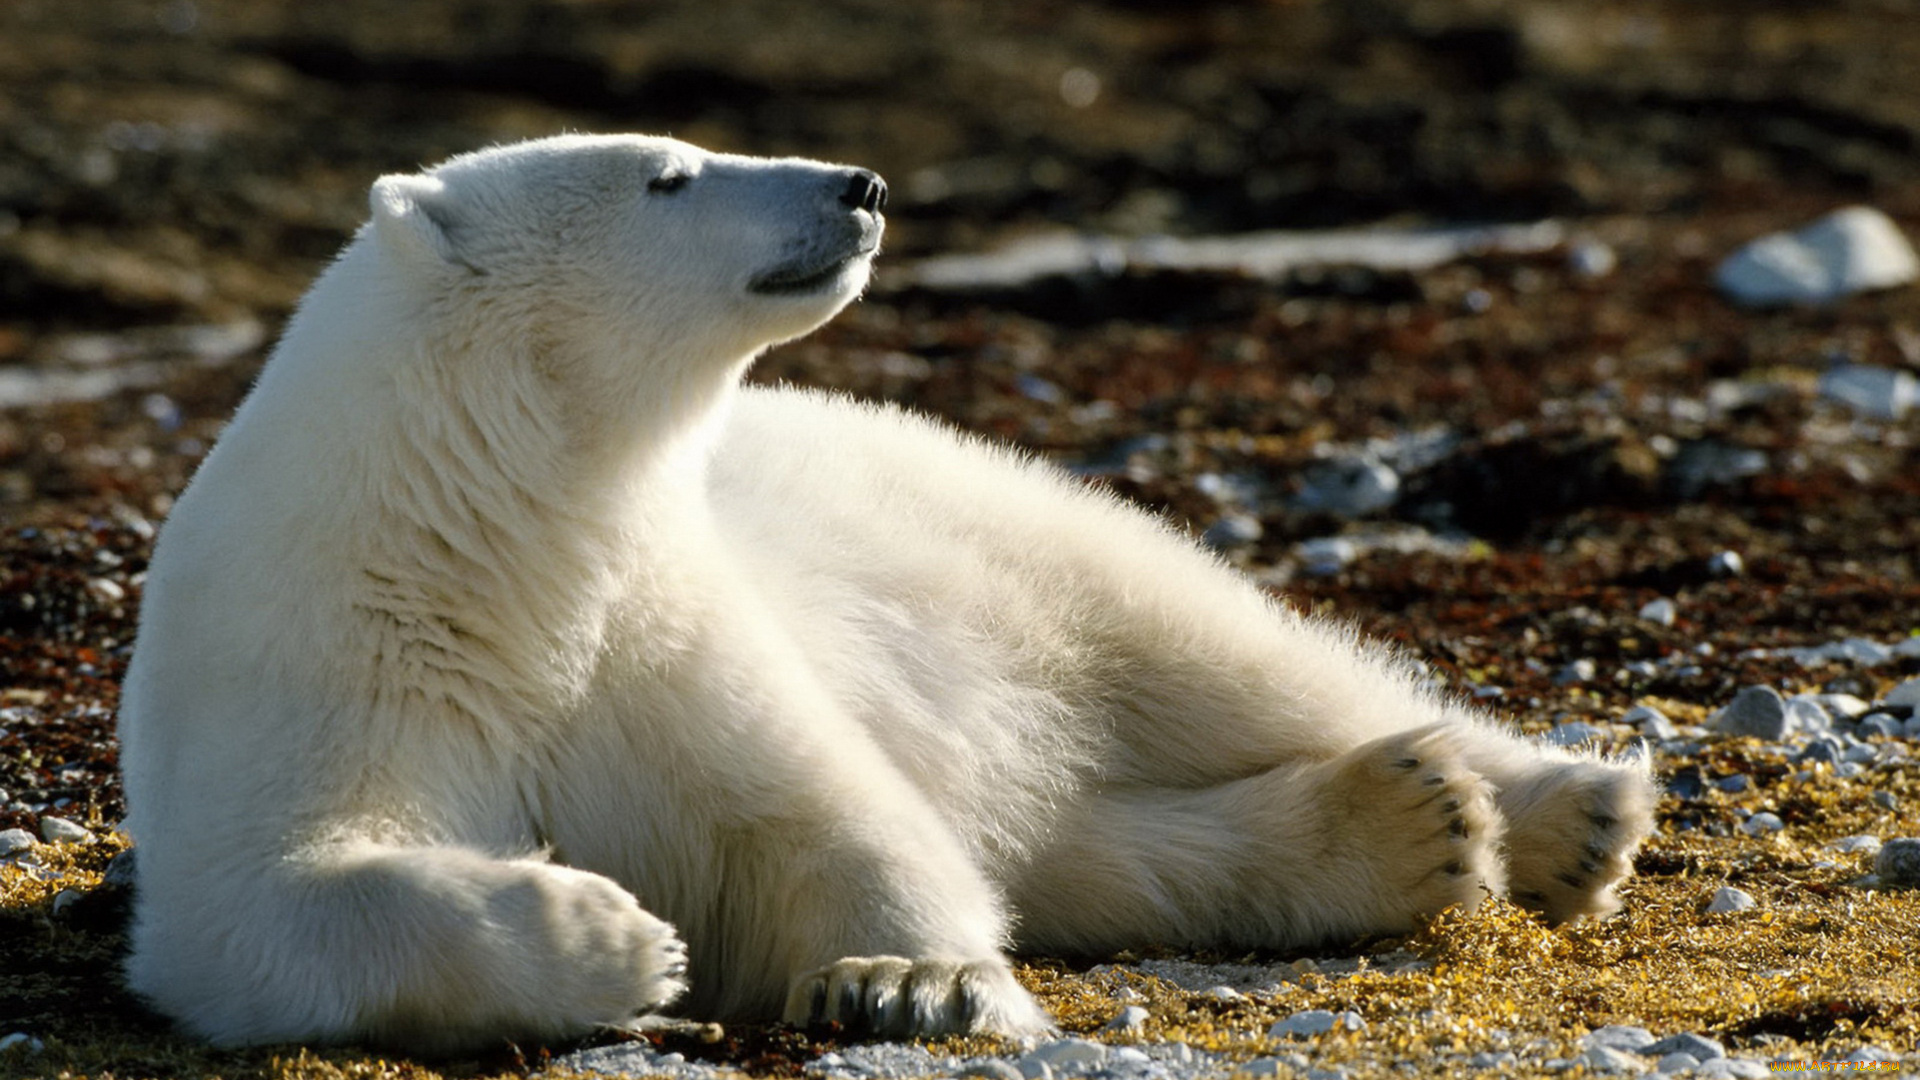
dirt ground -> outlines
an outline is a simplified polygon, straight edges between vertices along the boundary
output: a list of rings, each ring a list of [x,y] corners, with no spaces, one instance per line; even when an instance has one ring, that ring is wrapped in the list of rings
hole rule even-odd
[[[363,217],[368,182],[486,144],[570,130],[668,132],[719,150],[832,158],[876,168],[892,182],[886,273],[870,297],[819,334],[769,354],[754,377],[830,386],[910,404],[1069,462],[1199,532],[1236,513],[1261,524],[1230,556],[1302,605],[1329,608],[1402,645],[1530,731],[1653,703],[1692,723],[1751,683],[1873,695],[1920,671],[1920,661],[1812,666],[1755,650],[1920,634],[1920,430],[1911,413],[1877,418],[1822,398],[1817,380],[1836,363],[1920,370],[1920,289],[1861,296],[1831,307],[1746,311],[1713,288],[1714,264],[1741,242],[1855,202],[1876,206],[1920,238],[1920,18],[1903,1],[1113,0],[567,0],[543,5],[502,0],[7,0],[0,19],[0,828],[38,829],[43,813],[108,826],[122,814],[111,727],[152,537],[307,283]],[[1920,789],[1911,763],[1807,787],[1762,747],[1718,748],[1706,774],[1753,776],[1744,795],[1670,796],[1622,922],[1580,929],[1542,970],[1592,1007],[1521,1020],[1556,1039],[1604,1022],[1683,1022],[1736,1044],[1815,1056],[1870,1039],[1914,1050],[1920,968],[1883,950],[1885,925],[1920,927],[1913,894],[1874,893],[1881,915],[1854,916],[1856,864],[1818,852],[1850,832],[1920,836]],[[8,869],[0,923],[0,1029],[45,1037],[48,1059],[0,1056],[0,1074],[278,1074],[403,1068],[372,1059],[194,1055],[113,983],[120,901],[96,883],[109,841],[64,854],[90,903],[54,918],[53,893]],[[1476,256],[1429,270],[1304,269],[1278,279],[1133,271],[974,294],[910,285],[913,261],[1048,231],[1137,236],[1549,220],[1566,236],[1538,253]],[[1762,893],[1782,921],[1700,946],[1689,969],[1723,982],[1761,955],[1824,956],[1791,993],[1703,994],[1698,1009],[1593,973],[1646,955],[1651,913],[1697,922],[1699,889],[1728,881]],[[1329,449],[1437,432],[1451,441],[1444,460],[1410,472],[1392,507],[1343,516],[1302,498]],[[1318,572],[1301,542],[1384,535],[1447,538]],[[717,1054],[758,1074],[790,1071],[806,1040],[762,1031]],[[1534,928],[1476,929],[1482,952],[1429,944],[1462,971],[1495,970]],[[1733,827],[1758,808],[1786,816],[1792,838],[1762,842]],[[1048,961],[1028,971],[1063,1009],[1075,996]],[[531,1069],[524,1050],[449,1072]],[[1661,596],[1676,601],[1671,626],[1635,614]],[[1669,776],[1703,761],[1660,760]]]

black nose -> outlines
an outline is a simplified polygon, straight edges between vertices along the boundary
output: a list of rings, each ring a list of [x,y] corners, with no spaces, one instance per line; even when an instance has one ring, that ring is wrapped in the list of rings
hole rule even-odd
[[[870,170],[858,169],[851,172],[845,189],[838,199],[841,203],[853,209],[863,209],[877,214],[885,208],[887,201],[887,186],[880,176]]]

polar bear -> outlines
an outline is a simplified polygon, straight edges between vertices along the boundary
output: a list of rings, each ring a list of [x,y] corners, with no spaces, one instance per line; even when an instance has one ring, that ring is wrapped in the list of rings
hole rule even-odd
[[[673,1005],[692,1017],[840,1021],[881,1036],[1039,1033],[1050,1020],[1013,977],[1006,950],[1091,955],[1139,944],[1278,949],[1408,928],[1419,915],[1505,893],[1557,920],[1611,909],[1654,802],[1646,766],[1542,749],[1431,693],[1403,662],[1278,604],[1164,524],[1037,461],[899,410],[808,391],[741,385],[757,352],[815,328],[863,291],[882,232],[885,185],[865,169],[709,153],[667,138],[567,136],[486,150],[373,185],[370,220],[307,295],[251,393],[171,514],[152,563],[120,721],[130,830],[140,853],[129,985],[188,1029],[222,1043],[366,1041],[431,1053],[507,1038],[563,1039]]]

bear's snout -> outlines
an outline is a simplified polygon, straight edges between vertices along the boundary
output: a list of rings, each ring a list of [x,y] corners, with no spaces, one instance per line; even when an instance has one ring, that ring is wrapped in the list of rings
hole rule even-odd
[[[852,209],[863,209],[871,213],[878,213],[885,209],[888,195],[887,185],[879,175],[867,169],[852,169],[849,174],[848,182],[838,201]]]

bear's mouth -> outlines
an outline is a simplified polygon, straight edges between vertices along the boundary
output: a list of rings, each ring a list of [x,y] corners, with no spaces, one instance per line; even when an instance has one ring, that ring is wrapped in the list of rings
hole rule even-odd
[[[874,248],[863,246],[823,259],[817,257],[793,262],[775,268],[752,279],[747,286],[750,292],[761,295],[797,295],[820,291],[837,281],[850,265],[873,254]]]

